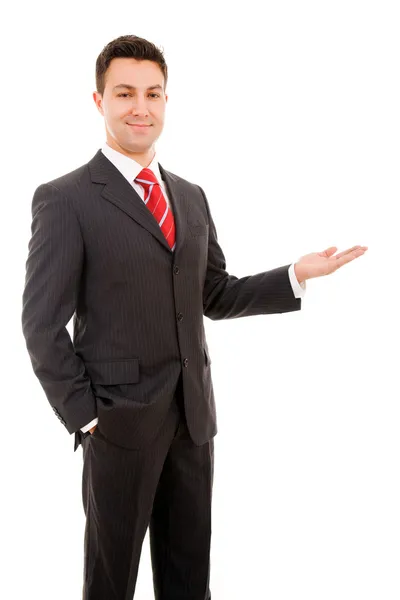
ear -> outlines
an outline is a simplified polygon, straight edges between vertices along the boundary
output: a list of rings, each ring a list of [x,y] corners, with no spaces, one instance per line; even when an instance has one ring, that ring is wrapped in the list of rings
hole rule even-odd
[[[94,92],[93,93],[93,99],[99,112],[104,116],[104,113],[102,103],[102,95],[96,91]]]

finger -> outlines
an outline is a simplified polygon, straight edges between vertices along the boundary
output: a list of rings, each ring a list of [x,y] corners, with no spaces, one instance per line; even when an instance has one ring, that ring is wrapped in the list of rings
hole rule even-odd
[[[344,254],[338,258],[339,257],[334,257],[333,256],[332,261],[334,261],[335,267],[338,268],[342,266],[363,255],[365,251],[362,247],[353,250]]]
[[[333,257],[337,259],[343,256],[360,248],[362,247],[359,245],[357,245],[350,248],[336,255],[337,256]]]

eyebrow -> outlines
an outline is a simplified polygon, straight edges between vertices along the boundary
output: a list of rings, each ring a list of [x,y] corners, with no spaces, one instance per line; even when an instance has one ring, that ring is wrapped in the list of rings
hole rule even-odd
[[[130,90],[134,90],[137,88],[136,87],[129,84],[126,84],[122,83],[115,86],[114,85],[113,91],[120,88],[125,88]],[[157,85],[150,86],[146,89],[151,90],[158,89],[162,90],[163,89],[161,85],[157,84]]]

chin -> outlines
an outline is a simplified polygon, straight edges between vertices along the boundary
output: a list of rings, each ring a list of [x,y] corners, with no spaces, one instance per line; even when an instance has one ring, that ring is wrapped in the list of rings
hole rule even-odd
[[[147,143],[144,147],[144,145],[134,144],[130,143],[122,146],[126,151],[133,153],[137,153],[144,154],[148,152],[152,149],[153,144],[148,145]]]

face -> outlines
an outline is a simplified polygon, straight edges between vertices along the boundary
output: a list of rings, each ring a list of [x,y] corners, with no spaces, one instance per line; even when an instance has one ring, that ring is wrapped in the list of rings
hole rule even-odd
[[[99,111],[104,117],[108,145],[120,152],[132,158],[145,167],[149,165],[154,156],[155,150],[155,142],[161,134],[164,123],[165,108],[168,97],[164,92],[164,76],[158,64],[154,62],[146,60],[139,61],[132,58],[115,58],[111,62],[105,76],[105,87],[103,96],[97,92],[92,93],[94,100]]]

